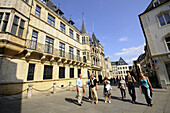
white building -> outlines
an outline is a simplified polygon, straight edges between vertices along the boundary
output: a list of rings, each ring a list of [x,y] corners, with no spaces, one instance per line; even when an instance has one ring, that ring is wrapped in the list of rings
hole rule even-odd
[[[167,87],[167,85],[170,85],[170,0],[152,0],[151,2],[145,11],[141,14],[139,16],[141,24],[141,26],[143,30],[146,41],[146,43],[148,46],[148,51],[150,51],[150,57],[154,63],[152,66],[153,66],[156,72],[157,78],[158,78],[159,86],[163,87]]]
[[[123,60],[124,59],[120,57],[119,61],[115,62],[117,63],[113,62],[115,63],[112,62],[112,67],[114,67],[115,72],[114,70],[113,73],[118,73],[116,74],[118,77],[123,76],[124,79],[126,75],[127,76],[126,70],[127,71],[129,71],[129,65]],[[115,66],[116,63],[116,68]],[[113,65],[113,64],[114,64],[115,65]]]

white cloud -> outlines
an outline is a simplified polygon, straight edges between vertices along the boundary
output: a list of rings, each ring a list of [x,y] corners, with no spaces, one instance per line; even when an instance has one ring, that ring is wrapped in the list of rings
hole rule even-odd
[[[120,42],[127,41],[129,39],[126,37],[121,37],[119,40]]]
[[[136,60],[137,60],[138,57],[135,57],[127,60],[125,60],[129,65],[133,65],[133,61]]]
[[[123,48],[121,51],[123,52],[116,53],[113,55],[122,56],[126,56],[139,55],[143,53],[144,53],[144,45],[141,45],[137,47]]]

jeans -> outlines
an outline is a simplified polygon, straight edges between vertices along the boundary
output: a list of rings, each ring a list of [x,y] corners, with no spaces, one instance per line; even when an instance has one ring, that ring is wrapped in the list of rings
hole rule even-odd
[[[122,99],[124,99],[126,97],[126,93],[125,89],[120,88],[121,94],[122,95]]]
[[[150,89],[143,86],[142,87],[142,91],[145,96],[146,101],[148,104],[152,104],[152,98]]]
[[[128,86],[128,90],[129,94],[132,98],[132,102],[133,100],[135,103],[136,99],[135,88],[134,86]]]

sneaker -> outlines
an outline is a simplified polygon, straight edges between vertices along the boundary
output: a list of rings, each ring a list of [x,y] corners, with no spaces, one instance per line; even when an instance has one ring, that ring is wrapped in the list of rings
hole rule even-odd
[[[104,102],[107,103],[107,101]]]
[[[88,100],[91,101],[91,99]]]
[[[96,104],[98,104],[98,101],[96,101]]]
[[[135,104],[135,101],[132,101],[132,104]]]
[[[111,101],[108,102],[111,103]]]

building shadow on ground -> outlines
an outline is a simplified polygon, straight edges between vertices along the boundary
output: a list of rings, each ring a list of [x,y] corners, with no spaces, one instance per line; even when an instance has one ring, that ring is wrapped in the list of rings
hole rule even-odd
[[[124,99],[123,101],[121,97],[119,97],[111,96],[111,99],[115,99],[125,102],[133,103],[132,102],[130,99]],[[134,104],[141,105],[146,105],[148,104],[137,102]]]

